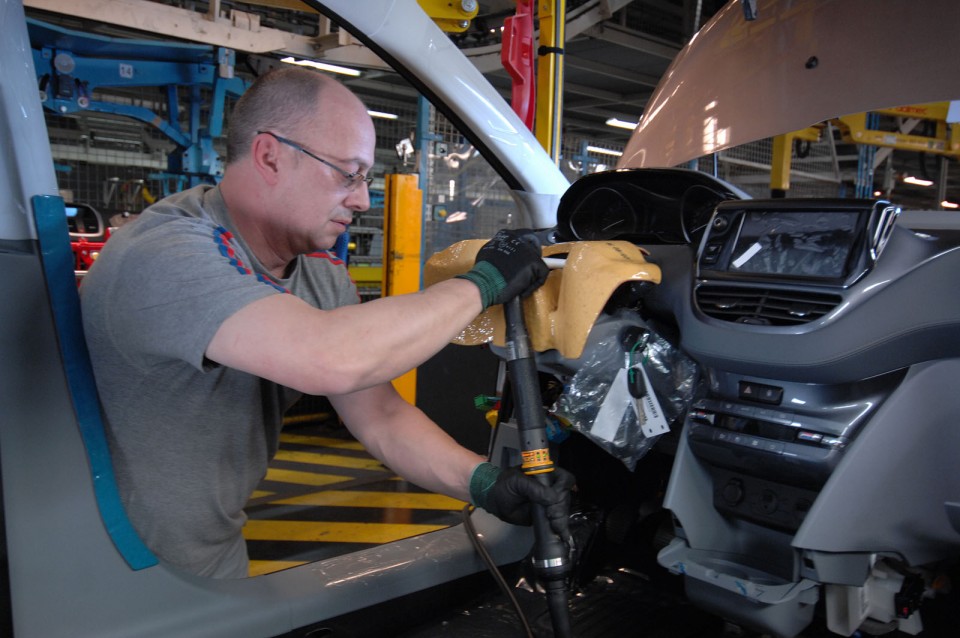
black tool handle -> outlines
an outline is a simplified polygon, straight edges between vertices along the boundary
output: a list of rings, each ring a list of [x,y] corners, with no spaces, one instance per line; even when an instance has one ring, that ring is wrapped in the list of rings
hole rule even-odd
[[[554,468],[550,455],[537,369],[519,298],[513,298],[504,304],[506,326],[507,368],[514,394],[516,417],[521,440],[522,469],[526,474],[548,486],[551,482],[549,477]],[[567,551],[563,540],[551,529],[543,506],[534,504],[533,518],[535,537],[534,564],[538,577],[545,589],[555,636],[566,638],[571,636],[565,577],[568,570]]]

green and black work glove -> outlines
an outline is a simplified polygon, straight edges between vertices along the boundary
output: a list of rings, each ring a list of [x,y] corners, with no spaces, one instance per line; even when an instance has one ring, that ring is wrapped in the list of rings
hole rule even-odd
[[[569,517],[572,488],[575,482],[574,475],[560,467],[545,475],[552,479],[549,487],[523,473],[519,466],[503,469],[486,462],[478,465],[472,473],[469,488],[472,502],[506,522],[518,525],[532,525],[532,503],[543,506],[551,528],[565,543],[570,541]]]
[[[500,231],[478,251],[473,269],[456,277],[469,280],[479,287],[484,309],[494,305],[501,304],[519,295],[523,297],[527,296],[544,283],[549,271],[542,258],[539,242],[532,231],[525,229],[511,230],[505,229]]]

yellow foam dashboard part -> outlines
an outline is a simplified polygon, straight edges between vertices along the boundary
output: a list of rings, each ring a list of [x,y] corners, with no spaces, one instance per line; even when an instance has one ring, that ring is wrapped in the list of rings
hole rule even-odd
[[[646,261],[644,251],[633,243],[622,241],[586,241],[564,243],[543,247],[543,257],[565,257],[565,267],[551,271],[544,285],[523,301],[524,314],[533,349],[539,352],[555,349],[564,357],[577,358],[581,355],[592,326],[610,297],[619,286],[629,281],[660,282],[661,274],[659,267]],[[424,285],[430,285],[467,271],[472,267],[477,253],[487,240],[465,240],[429,257],[424,270]],[[499,346],[505,345],[505,323],[500,305],[488,308],[471,323],[454,342],[461,345],[478,345],[490,342]]]

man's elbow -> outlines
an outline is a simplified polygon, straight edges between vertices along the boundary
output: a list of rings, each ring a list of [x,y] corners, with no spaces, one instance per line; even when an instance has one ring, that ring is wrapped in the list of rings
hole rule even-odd
[[[381,383],[381,379],[376,379],[373,371],[350,362],[341,362],[333,363],[328,362],[321,364],[314,364],[313,369],[307,372],[291,386],[300,391],[312,395],[339,395],[348,394]]]

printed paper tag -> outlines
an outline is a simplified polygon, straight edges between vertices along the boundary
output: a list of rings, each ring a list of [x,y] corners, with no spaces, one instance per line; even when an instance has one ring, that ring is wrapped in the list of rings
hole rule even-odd
[[[614,442],[617,433],[626,411],[633,408],[633,399],[629,393],[626,379],[627,373],[626,368],[621,368],[614,379],[591,427],[591,434],[599,439],[609,442]]]
[[[646,390],[643,397],[635,400],[634,408],[639,412],[643,410],[639,418],[641,425],[641,430],[646,437],[650,438],[669,432],[669,426],[662,409],[645,371],[640,364],[635,366],[642,374]]]

